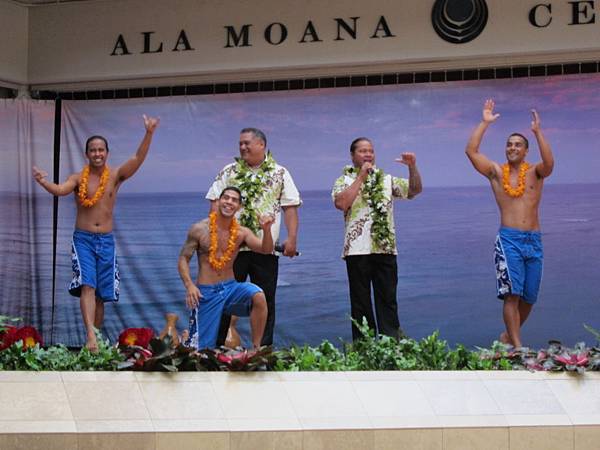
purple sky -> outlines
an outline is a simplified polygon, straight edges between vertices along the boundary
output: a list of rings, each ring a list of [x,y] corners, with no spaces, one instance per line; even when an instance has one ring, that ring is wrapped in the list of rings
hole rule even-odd
[[[473,170],[464,154],[464,147],[471,132],[480,119],[485,98],[494,98],[501,117],[489,130],[482,145],[482,151],[497,161],[504,160],[504,145],[507,135],[514,131],[525,133],[531,140],[529,161],[537,161],[539,153],[530,129],[530,108],[535,107],[540,112],[542,127],[558,161],[549,183],[584,183],[597,182],[600,169],[600,156],[597,148],[600,132],[600,75],[425,84],[208,96],[78,102],[63,102],[63,155],[62,175],[80,168],[84,161],[79,149],[89,134],[104,134],[112,146],[109,162],[116,166],[134,152],[143,134],[142,113],[159,116],[161,120],[149,157],[138,174],[123,187],[124,192],[166,191],[206,191],[219,169],[237,155],[238,130],[247,126],[255,126],[265,131],[275,158],[289,169],[301,190],[329,189],[345,164],[349,163],[349,144],[356,136],[368,136],[374,142],[378,165],[391,173],[406,176],[407,168],[394,162],[394,158],[402,151],[414,151],[426,186],[486,185],[487,181]]]

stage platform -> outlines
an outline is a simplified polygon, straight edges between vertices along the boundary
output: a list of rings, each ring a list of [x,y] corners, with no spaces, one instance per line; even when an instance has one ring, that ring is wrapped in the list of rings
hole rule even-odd
[[[178,373],[174,374],[123,372],[0,372],[0,449],[55,450],[75,449],[212,450],[472,450],[600,450],[600,372],[579,375],[520,372],[431,372]]]

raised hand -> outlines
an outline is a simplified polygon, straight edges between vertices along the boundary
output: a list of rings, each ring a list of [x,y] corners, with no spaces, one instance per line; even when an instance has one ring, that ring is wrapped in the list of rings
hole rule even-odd
[[[414,167],[416,164],[416,156],[414,153],[410,152],[406,152],[401,154],[401,158],[396,158],[395,161],[406,165],[409,167]]]
[[[501,115],[497,113],[495,115],[494,110],[495,104],[492,99],[487,99],[484,105],[483,111],[482,115],[484,116],[482,118],[484,122],[488,123],[492,123]]]
[[[153,133],[157,127],[159,123],[160,119],[158,118],[147,117],[144,113],[143,117],[144,123],[145,128],[148,132]]]
[[[32,171],[33,176],[36,182],[40,184],[42,184],[44,180],[48,175],[48,173],[40,169],[35,166],[33,166]]]
[[[275,220],[275,219],[274,215],[270,214],[264,214],[259,217],[259,224],[260,226],[263,231],[270,230],[270,229],[273,224]]]
[[[541,127],[540,117],[539,116],[538,112],[534,109],[532,109],[531,112],[533,119],[531,123],[531,128],[532,132],[536,133],[540,131]]]

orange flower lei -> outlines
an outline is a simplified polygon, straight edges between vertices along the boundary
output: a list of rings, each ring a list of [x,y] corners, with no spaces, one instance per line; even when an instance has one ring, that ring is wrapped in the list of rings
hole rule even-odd
[[[209,264],[216,270],[222,270],[231,259],[236,246],[236,242],[239,229],[238,221],[233,217],[229,230],[229,237],[227,247],[220,258],[216,257],[218,247],[217,224],[216,225],[217,215],[214,211],[209,214],[209,231],[210,235],[209,260]]]
[[[78,190],[78,195],[81,205],[88,208],[93,206],[97,203],[104,193],[109,177],[110,172],[107,166],[105,166],[100,178],[100,183],[94,195],[91,199],[87,198],[90,168],[88,164],[84,168],[81,174],[81,178]]]
[[[510,183],[510,176],[509,178],[510,170],[508,162],[502,166],[503,174],[503,186],[504,190],[509,196],[514,197],[519,197],[523,195],[525,191],[525,175],[530,166],[527,162],[521,162],[519,169],[518,180],[518,184],[516,188],[513,188]]]

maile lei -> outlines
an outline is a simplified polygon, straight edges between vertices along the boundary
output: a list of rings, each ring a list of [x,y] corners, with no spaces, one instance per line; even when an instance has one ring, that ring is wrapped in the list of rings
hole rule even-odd
[[[370,213],[372,221],[371,230],[371,239],[379,249],[385,252],[393,252],[395,248],[395,241],[388,215],[387,200],[384,193],[384,174],[381,169],[373,168],[367,177],[362,187],[362,197],[370,208]],[[344,169],[344,175],[358,175],[360,169],[352,166],[346,166]]]
[[[257,199],[264,191],[266,182],[270,177],[275,168],[276,162],[269,151],[258,169],[254,171],[242,158],[236,158],[236,174],[234,178],[236,187],[238,187],[243,194],[243,208],[239,218],[241,224],[258,234],[259,228],[258,215],[255,208]]]

